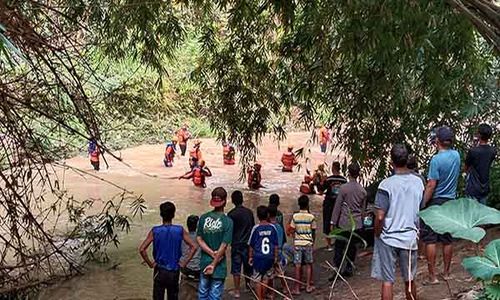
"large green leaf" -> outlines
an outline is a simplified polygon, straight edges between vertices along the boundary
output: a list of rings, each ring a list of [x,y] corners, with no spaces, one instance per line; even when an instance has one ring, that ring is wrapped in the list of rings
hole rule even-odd
[[[458,238],[466,239],[477,243],[485,236],[485,230],[477,226],[488,224],[500,224],[500,211],[481,204],[476,200],[465,198],[449,201],[442,205],[438,206],[432,206],[420,212],[421,219],[435,231],[441,234],[446,233],[450,233],[453,237]]]
[[[473,276],[478,279],[488,281],[492,280],[495,276],[500,276],[500,238],[489,243],[485,250],[485,257],[473,257],[465,258],[462,263],[463,267]]]

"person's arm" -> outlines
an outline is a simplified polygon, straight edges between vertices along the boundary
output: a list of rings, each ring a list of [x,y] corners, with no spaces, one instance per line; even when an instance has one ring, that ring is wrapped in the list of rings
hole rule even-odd
[[[247,246],[249,247],[249,253],[248,264],[251,266],[253,266],[253,258],[254,252],[252,247],[251,246]]]
[[[183,230],[183,240],[189,247],[189,253],[185,260],[179,262],[179,266],[182,268],[185,268],[188,262],[192,259],[195,254],[197,249],[195,244],[191,239],[188,232],[184,229]]]
[[[431,200],[435,190],[437,184],[437,180],[431,179],[430,178],[427,182],[427,183],[424,194],[424,206]]]
[[[212,250],[205,242],[201,236],[197,236],[197,239],[196,237],[199,246],[201,250],[208,254],[210,256],[215,259],[215,251]]]
[[[365,190],[362,202],[361,213],[361,214],[362,219],[363,221],[366,215],[367,205],[367,195],[366,190]]]
[[[290,220],[287,225],[287,233],[290,237],[291,236],[295,233],[295,223],[293,218],[293,214],[291,218],[290,219]]]
[[[233,222],[228,216],[227,221],[226,228],[225,228],[223,237],[222,242],[219,248],[214,254],[215,254],[214,259],[211,264],[207,266],[203,272],[207,275],[211,275],[221,260],[225,257],[225,253],[228,246],[229,245],[230,245],[232,241],[233,227]]]
[[[207,167],[204,168],[205,174],[206,177],[211,177],[212,175],[211,170]]]
[[[374,234],[377,239],[381,235],[384,223],[386,212],[388,211],[390,203],[389,196],[388,192],[384,190],[378,189],[376,195],[375,200],[375,204],[376,212],[375,210],[374,229]]]
[[[316,222],[315,218],[314,218],[311,224],[312,235],[313,241],[314,242],[316,238],[317,223]]]
[[[183,175],[179,177],[179,181],[181,179],[190,179],[194,176],[194,172],[192,171],[190,171],[188,172]]]
[[[147,250],[152,242],[153,242],[153,234],[152,229],[148,234],[146,238],[141,244],[139,248],[139,252],[144,261],[150,268],[154,268],[156,265],[156,263],[150,259],[148,255]]]

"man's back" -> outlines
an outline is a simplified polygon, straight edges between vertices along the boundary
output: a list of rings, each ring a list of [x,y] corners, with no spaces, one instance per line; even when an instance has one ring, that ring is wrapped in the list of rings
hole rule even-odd
[[[240,205],[232,209],[227,215],[232,219],[233,223],[233,232],[232,245],[235,246],[244,244],[246,245],[249,239],[252,229],[255,225],[254,218],[252,211],[242,205]]]
[[[332,217],[332,222],[337,223],[333,225],[343,227],[350,226],[349,215],[351,213],[356,223],[356,229],[362,228],[362,220],[361,215],[363,211],[366,204],[366,191],[356,180],[352,180],[347,183],[341,186],[340,187]]]
[[[469,150],[464,164],[468,167],[468,173],[466,189],[466,194],[473,197],[480,199],[487,196],[489,192],[489,177],[490,169],[496,155],[496,149],[490,145],[480,145]]]
[[[456,199],[456,192],[460,170],[460,155],[456,150],[448,149],[446,150],[440,150],[437,154],[433,156],[430,163],[428,179],[438,181],[433,195],[433,199]]]
[[[290,226],[295,229],[294,244],[296,246],[311,246],[313,243],[313,230],[316,229],[316,221],[314,215],[305,210],[302,210],[293,214],[292,219]]]
[[[196,238],[196,232],[189,232],[189,235],[194,244],[196,245],[197,249],[194,256],[192,258],[189,262],[186,267],[191,270],[195,271],[199,271],[200,269],[200,263],[201,249],[198,245]],[[182,259],[185,260],[189,254],[189,247],[183,240],[182,245]]]
[[[417,249],[417,239],[419,218],[418,214],[421,203],[423,200],[424,184],[420,178],[410,173],[404,174],[396,174],[384,180],[380,184],[376,199],[376,207],[382,210],[386,213],[381,235],[381,239],[388,245],[398,248],[407,249]]]
[[[158,266],[166,270],[175,271],[179,269],[178,263],[182,253],[183,227],[179,225],[167,224],[169,225],[161,225],[153,227],[152,231],[153,233],[153,256]]]

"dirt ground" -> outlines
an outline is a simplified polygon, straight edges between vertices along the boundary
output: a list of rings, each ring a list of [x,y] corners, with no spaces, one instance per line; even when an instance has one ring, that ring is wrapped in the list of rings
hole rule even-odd
[[[456,299],[458,294],[471,289],[475,286],[477,286],[477,282],[467,274],[461,265],[462,259],[469,256],[476,256],[475,247],[472,243],[465,241],[456,241],[454,249],[454,254],[452,262],[452,269],[453,279],[448,282],[449,288],[446,282],[442,280],[439,285],[431,286],[424,286],[420,283],[426,279],[427,271],[426,260],[418,260],[417,282],[418,300]],[[339,280],[335,288],[331,299],[354,300],[354,299],[367,300],[380,299],[380,283],[370,277],[372,255],[367,253],[372,251],[368,248],[368,252],[361,252],[357,259],[357,269],[354,277],[347,279],[356,296],[353,295],[347,285]],[[316,289],[314,293],[309,294],[304,291],[302,295],[294,297],[294,299],[329,299],[331,282],[327,281],[331,274],[325,262],[326,261],[332,261],[333,256],[333,252],[328,252],[324,248],[316,250],[314,255],[315,261],[314,268],[314,282]],[[394,300],[405,299],[404,286],[400,279],[395,285]],[[485,245],[490,241],[500,237],[500,227],[488,229],[488,233],[484,240]],[[253,299],[251,292],[247,291],[242,294],[241,299]],[[438,272],[442,272],[442,260],[439,254],[437,261]],[[290,266],[286,272],[287,276],[293,276],[293,271]],[[227,292],[224,299],[233,299]],[[285,289],[278,288],[281,292]],[[450,294],[450,289],[453,294]]]

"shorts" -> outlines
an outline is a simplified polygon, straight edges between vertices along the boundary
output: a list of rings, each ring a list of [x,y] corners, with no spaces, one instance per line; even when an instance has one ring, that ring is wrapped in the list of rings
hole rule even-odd
[[[421,230],[422,230],[421,235],[421,240],[426,244],[432,244],[441,243],[445,245],[450,245],[453,241],[452,237],[449,233],[441,234],[436,232],[422,220],[421,225],[422,223]],[[450,199],[435,198],[430,201],[429,206],[436,205],[440,205],[446,202],[452,200]]]
[[[384,282],[388,282],[395,283],[395,274],[396,264],[399,263],[401,274],[405,282],[411,281],[415,278],[417,269],[417,255],[418,250],[410,250],[394,247],[386,244],[380,239],[378,237],[375,241],[375,245],[373,255],[371,277],[375,278]],[[410,258],[411,260],[411,270],[410,267]]]
[[[231,248],[231,274],[236,275],[241,274],[241,269],[243,264],[243,271],[246,276],[252,276],[252,266],[249,265],[248,260],[248,247],[245,243],[240,245],[233,245]]]
[[[326,153],[327,148],[327,144],[320,144],[320,147],[321,153]]]
[[[313,262],[313,250],[312,246],[295,246],[294,249],[295,250],[294,255],[293,261],[295,265],[300,264],[312,264]]]
[[[197,281],[199,281],[200,277],[200,270],[193,270],[186,267],[187,268],[181,268],[181,272],[184,276],[190,280]]]
[[[270,269],[263,271],[253,270],[253,273],[252,278],[255,280],[260,281],[273,279],[275,274],[274,270],[275,269],[271,267]]]

